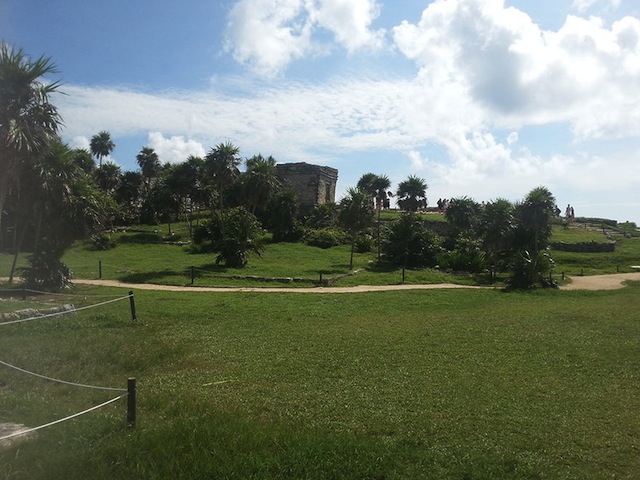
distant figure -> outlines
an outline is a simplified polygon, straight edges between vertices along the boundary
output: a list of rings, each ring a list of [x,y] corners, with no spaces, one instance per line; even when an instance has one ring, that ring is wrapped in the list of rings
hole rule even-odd
[[[575,218],[575,214],[573,206],[572,208],[571,206],[570,211],[571,222],[573,222]]]

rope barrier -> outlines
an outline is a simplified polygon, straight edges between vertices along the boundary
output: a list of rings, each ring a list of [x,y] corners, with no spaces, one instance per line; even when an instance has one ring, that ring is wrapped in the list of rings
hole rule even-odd
[[[25,322],[37,319],[42,319],[50,317],[59,316],[65,315],[70,313],[74,313],[91,308],[93,308],[104,305],[131,298],[132,296],[131,294],[126,296],[110,300],[96,304],[83,307],[76,308],[73,310],[69,310],[31,317],[23,319],[16,320],[4,322],[0,322],[0,326]]]
[[[27,289],[25,289],[24,292],[34,293],[39,294],[51,296],[56,296],[75,297],[79,298],[92,297],[100,297],[104,298],[111,297],[117,297],[117,295],[108,295],[86,294],[82,294],[80,295],[68,293],[63,293],[49,292]]]
[[[106,387],[83,384],[68,381],[57,379],[36,373],[29,371],[8,363],[0,360],[0,364],[10,368],[14,369],[23,373],[47,380],[68,385],[92,389],[101,390],[118,391],[123,392],[128,390],[122,388]]]
[[[107,401],[99,405],[95,406],[83,411],[69,416],[40,426],[17,432],[7,435],[3,437],[0,437],[0,441],[3,440],[20,435],[24,435],[32,432],[38,430],[75,418],[82,415],[98,409],[123,398],[127,396],[128,392],[117,397]]]

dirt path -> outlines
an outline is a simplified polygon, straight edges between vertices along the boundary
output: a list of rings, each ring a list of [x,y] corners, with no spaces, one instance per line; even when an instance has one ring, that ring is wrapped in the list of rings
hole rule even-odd
[[[612,290],[624,287],[624,281],[640,281],[640,272],[634,272],[632,273],[625,273],[591,276],[581,276],[571,277],[572,282],[560,288],[564,290]]]
[[[74,283],[85,285],[104,286],[125,288],[141,290],[211,292],[250,292],[273,293],[350,293],[384,291],[410,290],[447,289],[476,289],[485,287],[448,284],[411,285],[407,284],[399,285],[365,285],[350,287],[304,287],[298,288],[276,287],[207,287],[125,283],[111,280],[74,279]],[[624,282],[629,280],[640,281],[640,272],[605,275],[571,277],[572,282],[561,287],[562,290],[610,290],[624,288]]]

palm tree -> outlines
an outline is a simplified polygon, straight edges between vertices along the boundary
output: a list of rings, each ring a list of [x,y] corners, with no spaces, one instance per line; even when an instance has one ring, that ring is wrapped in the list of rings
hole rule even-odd
[[[513,242],[516,225],[514,214],[514,207],[512,203],[505,199],[499,198],[486,204],[484,209],[481,214],[479,224],[479,232],[484,249],[489,255],[490,261],[501,269],[505,267],[513,249]]]
[[[445,219],[459,231],[471,233],[471,231],[476,224],[481,210],[481,206],[477,202],[470,198],[465,196],[451,199],[445,213]]]
[[[113,192],[117,188],[120,183],[121,171],[120,167],[114,163],[110,162],[106,162],[96,170],[96,180],[99,186],[106,192]]]
[[[381,257],[381,252],[380,231],[381,225],[380,221],[382,208],[388,206],[389,202],[389,197],[393,195],[389,190],[391,183],[389,179],[386,175],[378,175],[371,173],[367,173],[362,175],[357,184],[357,188],[368,193],[375,202],[375,207],[377,214],[377,229],[378,261]]]
[[[157,176],[161,166],[158,155],[153,148],[147,147],[143,147],[136,157],[137,162],[141,170],[142,175],[147,191],[153,178]]]
[[[349,269],[353,269],[353,256],[357,237],[362,231],[371,226],[373,219],[373,209],[371,203],[369,194],[365,191],[354,188],[350,188],[347,192],[347,196],[342,199],[339,204],[339,214],[338,219],[340,224],[349,234],[351,242],[350,265]]]
[[[50,96],[59,90],[59,82],[47,83],[41,78],[52,73],[56,73],[56,69],[49,59],[42,56],[34,60],[28,57],[22,49],[16,49],[4,43],[0,43],[0,248],[2,241],[2,213],[10,191],[17,185],[21,170],[31,163],[38,161],[48,148],[50,143],[57,138],[57,133],[62,122],[56,107],[50,101]]]
[[[516,263],[516,269],[512,278],[512,285],[528,288],[536,284],[536,279],[542,279],[542,275],[550,262],[544,263],[542,252],[549,246],[552,230],[551,220],[555,214],[556,208],[555,198],[546,187],[541,186],[532,190],[521,203],[516,206],[516,216],[518,220],[518,228],[516,232],[516,242],[520,250],[520,257]]]
[[[102,167],[102,158],[109,156],[112,151],[114,150],[115,146],[111,139],[110,133],[107,131],[102,131],[97,134],[93,136],[90,142],[90,148],[92,153],[99,161],[99,167]]]
[[[244,178],[244,184],[249,212],[255,215],[258,210],[264,210],[270,198],[281,185],[277,176],[276,161],[271,155],[266,159],[259,154],[246,160],[246,172]]]
[[[240,174],[239,167],[241,164],[241,160],[238,155],[240,149],[230,142],[218,144],[214,149],[213,147],[205,157],[205,170],[215,190],[218,200],[218,209],[224,210],[224,192]]]
[[[397,194],[398,198],[397,203],[401,209],[412,213],[417,211],[422,208],[426,208],[427,204],[426,190],[428,189],[428,185],[425,180],[416,176],[410,175],[407,179],[398,185]]]

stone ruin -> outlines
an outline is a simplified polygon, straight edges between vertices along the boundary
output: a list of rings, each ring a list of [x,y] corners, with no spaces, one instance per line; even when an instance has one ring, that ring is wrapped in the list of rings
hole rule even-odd
[[[330,167],[314,165],[303,162],[291,163],[277,164],[277,175],[283,183],[287,184],[297,193],[301,213],[309,212],[315,206],[331,202],[335,202],[335,196],[338,174],[338,170]]]

